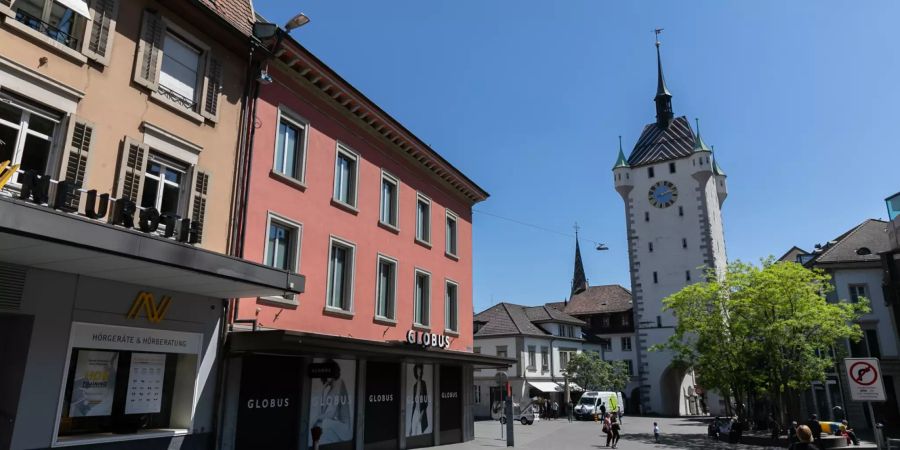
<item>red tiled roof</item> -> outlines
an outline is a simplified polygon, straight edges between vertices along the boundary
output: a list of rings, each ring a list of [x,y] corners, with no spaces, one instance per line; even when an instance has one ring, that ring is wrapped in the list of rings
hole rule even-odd
[[[585,290],[573,296],[567,303],[561,302],[548,303],[548,305],[573,316],[602,313],[624,312],[633,308],[631,292],[619,285],[604,285],[602,286],[590,286]]]
[[[196,0],[201,4],[205,6],[231,24],[244,35],[250,36],[254,19],[253,7],[250,0]]]

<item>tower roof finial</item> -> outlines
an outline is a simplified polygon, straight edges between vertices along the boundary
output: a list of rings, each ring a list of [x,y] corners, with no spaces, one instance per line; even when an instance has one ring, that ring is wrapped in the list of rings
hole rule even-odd
[[[674,117],[671,100],[672,96],[668,90],[666,85],[662,67],[661,59],[659,35],[663,30],[663,28],[656,28],[654,31],[656,38],[655,44],[657,53],[658,77],[658,81],[657,92],[654,100],[656,104],[657,120],[657,126],[664,129],[668,127]]]
[[[619,143],[618,156],[615,164],[613,169],[624,167],[629,167],[626,159],[624,153],[622,146],[622,135],[618,135]]]
[[[702,139],[700,132],[699,119],[695,117],[696,129],[697,127],[696,133],[696,137],[693,150],[694,152],[705,151],[711,151],[709,147],[705,143]]]
[[[657,52],[658,72],[658,81],[657,96],[664,95],[671,95],[667,88],[663,72],[661,61],[661,56],[660,49],[661,43],[659,39],[659,36],[664,29],[662,28],[656,28],[654,31],[656,38],[655,44]]]

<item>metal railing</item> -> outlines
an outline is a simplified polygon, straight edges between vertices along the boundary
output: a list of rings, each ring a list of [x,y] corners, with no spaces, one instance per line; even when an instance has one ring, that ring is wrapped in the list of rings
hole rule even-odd
[[[73,36],[45,22],[38,18],[19,9],[16,12],[16,20],[33,29],[70,48],[77,49],[79,40]]]
[[[158,89],[158,93],[177,104],[185,107],[185,108],[193,111],[197,104],[193,99],[186,97],[163,85],[159,83]]]

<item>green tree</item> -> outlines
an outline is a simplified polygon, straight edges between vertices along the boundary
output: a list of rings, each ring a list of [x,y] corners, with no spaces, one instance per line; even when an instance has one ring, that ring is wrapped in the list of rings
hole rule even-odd
[[[581,352],[571,358],[564,369],[564,373],[573,382],[587,390],[598,390],[623,391],[630,378],[628,367],[624,361],[603,361],[598,354],[591,352]]]
[[[767,395],[779,414],[784,414],[785,394],[806,388],[813,381],[825,379],[825,370],[835,365],[835,356],[831,350],[844,339],[858,341],[862,334],[856,320],[869,311],[868,302],[864,299],[854,304],[843,300],[828,301],[827,297],[833,290],[830,277],[821,270],[811,270],[792,262],[777,262],[770,256],[757,266],[738,261],[730,264],[721,276],[712,271],[708,273],[708,281],[691,285],[663,300],[664,309],[672,311],[678,320],[675,332],[668,342],[659,348],[671,349],[679,362],[694,367],[704,388],[716,390],[739,405],[738,415],[746,414],[739,406],[752,395]]]

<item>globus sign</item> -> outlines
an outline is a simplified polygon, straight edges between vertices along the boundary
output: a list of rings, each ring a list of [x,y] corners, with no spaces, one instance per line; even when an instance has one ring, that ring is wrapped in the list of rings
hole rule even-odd
[[[424,347],[436,347],[444,349],[450,349],[451,337],[422,331],[417,331],[411,328],[407,333],[407,343],[416,345],[420,345]]]
[[[106,193],[99,195],[95,189],[83,191],[78,184],[70,180],[54,180],[33,170],[26,170],[18,178],[21,187],[17,198],[65,212],[78,214],[94,220],[105,220],[110,224],[132,229],[136,227],[146,233],[156,233],[162,223],[165,227],[162,236],[191,244],[198,243],[202,224],[187,218],[182,219],[173,215],[162,214],[155,208],[139,208],[135,202],[127,198],[113,199]],[[10,161],[0,162],[0,190],[4,187],[20,168],[18,164],[10,166]],[[84,191],[84,213],[80,214],[72,202]],[[56,188],[51,198],[51,184],[55,184]],[[135,223],[135,212],[138,219]]]

